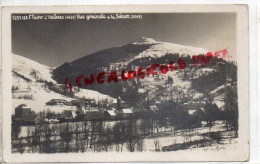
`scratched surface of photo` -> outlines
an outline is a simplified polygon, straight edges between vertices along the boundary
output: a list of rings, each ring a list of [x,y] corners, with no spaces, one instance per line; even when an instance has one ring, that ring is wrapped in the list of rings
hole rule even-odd
[[[66,13],[54,12],[50,13],[24,12],[8,14],[10,20],[11,46],[9,57],[11,65],[10,75],[11,109],[3,109],[10,111],[10,155],[26,156],[30,157],[44,155],[80,156],[81,161],[95,161],[87,154],[111,154],[112,158],[107,161],[144,161],[142,154],[149,157],[149,153],[157,154],[158,158],[149,161],[197,161],[211,160],[218,161],[248,161],[249,148],[248,144],[241,144],[250,137],[247,131],[249,106],[239,104],[240,100],[247,103],[248,97],[239,100],[238,93],[247,95],[248,89],[248,84],[239,82],[239,78],[248,78],[247,74],[239,75],[238,69],[248,69],[248,63],[240,64],[238,52],[238,12],[185,13],[131,12]],[[125,153],[138,155],[136,159],[115,159]],[[201,155],[190,158],[194,152]],[[240,152],[237,156],[231,152]],[[247,44],[247,37],[243,43]],[[163,159],[159,156],[170,158]],[[204,156],[210,154],[209,158]],[[181,158],[182,154],[186,157]]]

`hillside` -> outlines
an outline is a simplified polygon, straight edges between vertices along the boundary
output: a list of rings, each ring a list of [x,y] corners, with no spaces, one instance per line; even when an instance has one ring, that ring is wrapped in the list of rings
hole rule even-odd
[[[56,83],[56,81],[51,78],[52,74],[51,75],[51,70],[50,68],[39,63],[21,56],[13,54],[13,66],[12,71],[18,75],[22,76],[34,82],[37,80],[45,80],[49,82]]]
[[[163,42],[158,42],[150,38],[141,37],[135,41],[120,47],[115,47],[108,49],[102,50],[85,56],[70,63],[66,63],[57,68],[53,71],[54,77],[58,82],[63,83],[65,76],[74,77],[78,76],[78,74],[85,74],[98,73],[99,71],[120,70],[128,68],[138,64],[140,66],[146,66],[149,64],[154,64],[154,62],[165,62],[169,59],[175,59],[178,57],[190,57],[194,55],[205,54],[209,51],[201,48],[198,48],[176,44]],[[137,63],[142,59],[142,63]],[[162,59],[162,61],[159,60]]]
[[[111,97],[91,90],[83,89],[76,93],[74,97],[63,95],[62,92],[55,92],[55,90],[50,89],[47,84],[49,83],[53,84],[53,86],[58,88],[60,85],[57,84],[56,81],[51,78],[52,74],[50,68],[41,64],[26,58],[18,55],[13,55],[13,66],[12,73],[13,79],[12,84],[13,102],[12,100],[13,107],[13,111],[15,107],[21,104],[25,104],[29,107],[31,107],[33,111],[37,112],[49,109],[56,112],[60,112],[63,110],[76,110],[76,107],[66,106],[46,106],[45,104],[52,99],[64,99],[68,101],[79,98],[83,97],[93,99],[112,99]]]
[[[172,100],[176,102],[200,101],[207,97],[205,94],[225,84],[226,82],[226,78],[229,77],[236,81],[236,77],[230,77],[232,76],[236,76],[236,66],[224,60],[213,58],[209,64],[205,66],[196,68],[195,67],[192,59],[193,55],[205,55],[208,51],[202,48],[199,48],[171,43],[161,42],[155,41],[154,39],[141,37],[130,43],[122,46],[103,50],[85,56],[70,63],[66,63],[53,70],[53,78],[59,83],[63,83],[67,77],[73,86],[77,86],[76,82],[76,78],[80,76],[84,77],[81,83],[84,84],[80,87],[93,90],[115,97],[121,96],[125,101],[137,103],[141,101],[162,102]],[[168,65],[172,60],[177,69],[173,71],[168,71],[165,75],[157,68],[158,75],[145,75],[145,79],[141,79],[138,75],[135,79],[124,81],[121,80],[121,71],[124,70],[127,72],[131,70],[137,71],[141,66],[144,73],[146,69],[154,64]],[[117,71],[118,82],[104,82],[103,84],[99,84],[94,80],[93,84],[85,86],[83,81],[85,77],[89,79],[91,74],[96,75],[103,71],[106,72],[104,79],[106,80],[111,71]],[[177,60],[182,59],[186,64],[185,69],[178,69]],[[224,70],[232,68],[233,71]]]

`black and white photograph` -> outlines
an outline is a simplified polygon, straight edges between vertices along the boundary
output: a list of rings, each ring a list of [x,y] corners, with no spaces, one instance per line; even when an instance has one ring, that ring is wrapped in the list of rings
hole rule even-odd
[[[231,153],[236,150],[241,152],[237,158],[222,158],[227,161],[246,160],[249,153],[248,145],[244,145],[244,141],[248,143],[248,133],[240,133],[248,128],[248,84],[248,74],[241,75],[238,70],[248,70],[248,63],[242,64],[240,59],[241,55],[238,32],[243,26],[238,27],[238,12],[141,12],[82,12],[78,13],[66,12],[20,12],[10,12],[10,53],[5,55],[10,59],[10,93],[11,97],[9,110],[10,114],[10,132],[8,141],[10,145],[10,154],[22,156],[70,154],[113,154],[114,158],[126,153],[144,155],[151,153],[166,156],[176,156],[198,153],[202,156],[206,154]],[[168,157],[171,159],[158,159],[154,161],[172,161],[176,159]],[[84,161],[91,161],[88,156]],[[246,82],[241,86],[244,77]],[[244,98],[238,95],[244,93]],[[136,161],[142,161],[140,156]],[[181,159],[186,162],[190,159]],[[243,31],[247,28],[245,24]]]

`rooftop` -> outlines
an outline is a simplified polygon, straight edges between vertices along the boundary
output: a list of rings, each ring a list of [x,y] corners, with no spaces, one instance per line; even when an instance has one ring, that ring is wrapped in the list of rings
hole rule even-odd
[[[22,115],[20,118],[20,120],[29,121],[33,121],[39,116],[37,115]]]

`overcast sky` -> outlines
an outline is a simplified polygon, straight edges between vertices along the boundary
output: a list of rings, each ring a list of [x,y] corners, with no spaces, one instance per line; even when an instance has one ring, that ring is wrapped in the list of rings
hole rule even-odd
[[[152,38],[158,41],[168,42],[192,46],[206,49],[213,52],[227,48],[234,60],[236,59],[236,14],[230,13],[220,13],[180,14],[142,14],[142,20],[129,20],[125,19],[109,20],[38,20],[16,21],[12,21],[12,53],[26,57],[48,66],[55,67],[60,65],[66,62],[70,62],[79,58],[100,50],[113,47],[117,47],[131,42],[140,36]]]

